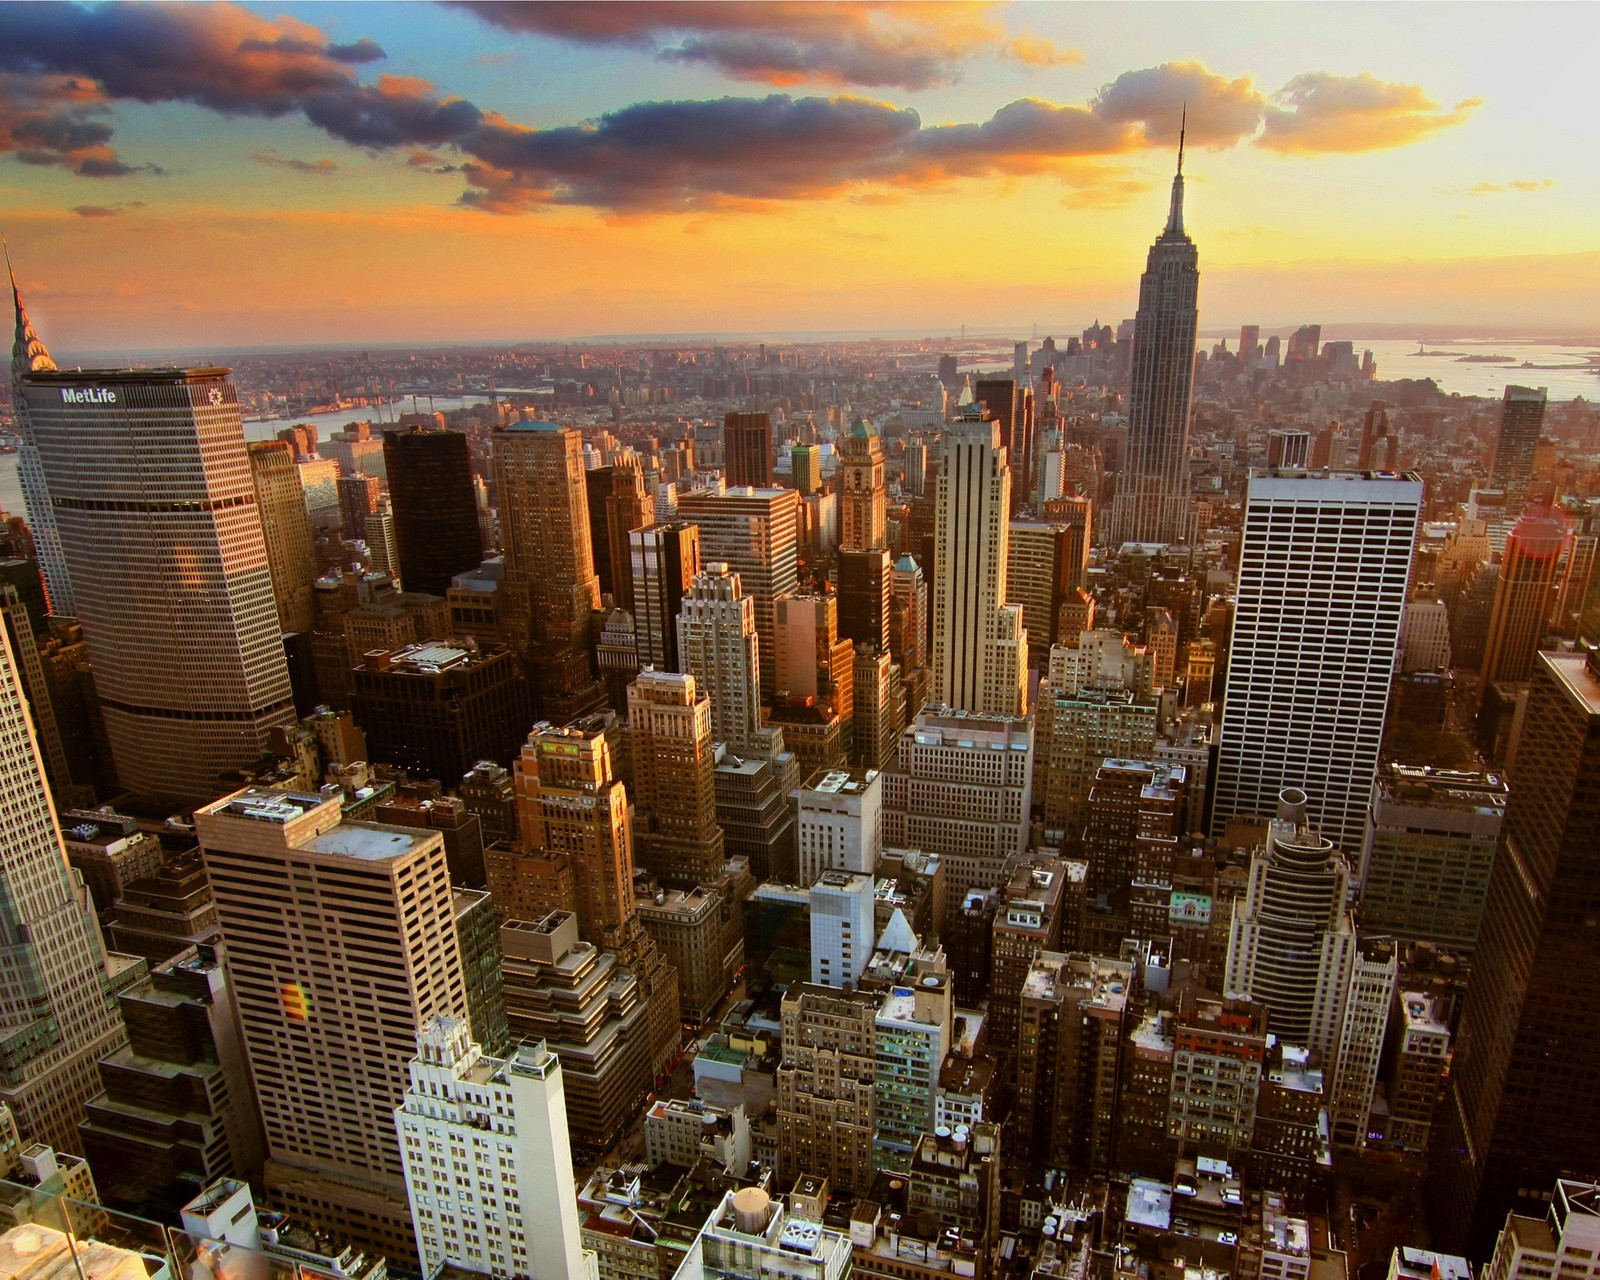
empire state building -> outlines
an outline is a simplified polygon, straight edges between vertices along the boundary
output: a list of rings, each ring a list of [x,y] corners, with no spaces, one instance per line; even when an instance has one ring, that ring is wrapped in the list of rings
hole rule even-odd
[[[1198,265],[1196,247],[1183,228],[1183,135],[1181,131],[1177,171],[1173,183],[1168,223],[1151,248],[1141,283],[1133,343],[1128,433],[1128,456],[1112,507],[1109,536],[1113,544],[1128,542],[1172,543],[1184,541],[1189,504],[1188,451],[1197,326]]]

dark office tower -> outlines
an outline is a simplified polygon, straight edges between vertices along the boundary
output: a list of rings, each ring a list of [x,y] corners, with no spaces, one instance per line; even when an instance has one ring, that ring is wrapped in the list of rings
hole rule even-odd
[[[629,455],[611,465],[587,470],[584,475],[589,510],[590,538],[595,571],[602,595],[610,595],[619,606],[627,608],[632,597],[632,571],[629,546],[631,531],[649,526],[654,520],[653,506],[646,490],[638,458]]]
[[[367,540],[367,518],[378,514],[382,503],[382,481],[375,475],[356,472],[342,475],[337,483],[342,526],[346,539]]]
[[[1600,1140],[1600,1099],[1591,1083],[1600,1052],[1600,931],[1593,926],[1600,909],[1600,650],[1583,653],[1539,653],[1533,672],[1523,735],[1511,772],[1503,836],[1493,871],[1435,1151],[1437,1203],[1436,1237],[1452,1250],[1485,1259],[1507,1211],[1528,1212],[1560,1174],[1591,1166]]]
[[[248,445],[250,466],[280,626],[285,635],[310,633],[314,622],[313,584],[320,575],[315,542],[292,447],[283,441],[256,441]]]
[[[770,417],[767,413],[746,413],[730,412],[725,415],[724,431],[726,480],[729,486],[752,486],[758,488],[772,487],[772,433]]]
[[[1526,681],[1531,677],[1537,652],[1546,634],[1563,555],[1571,540],[1571,528],[1560,513],[1549,506],[1528,507],[1508,536],[1498,575],[1481,670],[1480,691],[1497,683]]]
[[[878,548],[869,550],[841,550],[838,557],[838,635],[857,643],[866,643],[878,649],[889,646],[892,559],[888,550]]]
[[[1253,368],[1260,355],[1260,325],[1245,325],[1241,327],[1239,339],[1239,358],[1241,366],[1246,369]]]
[[[631,530],[628,535],[631,565],[632,601],[638,667],[672,671],[679,670],[677,619],[683,598],[702,567],[699,526],[679,521]]]
[[[1012,485],[1011,508],[1013,512],[1019,512],[1029,507],[1034,464],[1033,449],[1033,404],[1031,392],[1009,379],[978,380],[974,389],[974,400],[987,406],[991,417],[1001,422],[1003,438],[1007,445]]]
[[[399,579],[405,590],[446,597],[454,576],[480,566],[482,547],[468,442],[464,433],[418,428],[384,432],[384,456],[394,514],[399,557]]]
[[[23,393],[54,511],[121,785],[141,794],[185,801],[215,796],[218,772],[256,765],[273,728],[292,724],[295,718],[268,560],[235,389],[224,368],[36,372],[23,377]]]
[[[509,761],[516,755],[532,717],[526,674],[517,659],[507,650],[469,651],[434,639],[394,651],[369,653],[352,674],[355,717],[366,732],[370,760],[405,768],[415,778],[458,779],[479,760]]]
[[[946,387],[952,389],[960,385],[961,379],[958,366],[958,357],[951,354],[943,354],[938,358],[937,375],[940,382]]]
[[[1120,474],[1110,522],[1111,545],[1129,542],[1179,542],[1184,539],[1188,512],[1188,441],[1197,327],[1198,268],[1196,247],[1183,228],[1182,136],[1168,223],[1150,251],[1143,276],[1133,338],[1128,430],[1129,461]]]
[[[1398,438],[1393,435],[1385,401],[1374,400],[1364,417],[1357,462],[1360,469],[1393,470],[1397,461]]]
[[[1507,496],[1507,505],[1515,510],[1527,501],[1534,468],[1535,453],[1542,429],[1548,389],[1509,385],[1504,390],[1499,429],[1491,472],[1491,487],[1503,490]]]
[[[54,371],[57,367],[28,318],[13,271],[11,275],[15,320],[11,367],[11,386],[13,409],[21,439],[18,455],[18,469],[28,520],[52,613],[68,617],[75,613],[71,584],[62,550],[56,520],[39,455],[27,415],[27,407],[20,380],[28,373]]]

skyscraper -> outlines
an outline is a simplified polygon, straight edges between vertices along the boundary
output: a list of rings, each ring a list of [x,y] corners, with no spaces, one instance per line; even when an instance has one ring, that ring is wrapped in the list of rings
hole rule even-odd
[[[1600,858],[1600,650],[1583,653],[1540,653],[1535,661],[1522,739],[1511,770],[1502,842],[1497,852],[1435,1148],[1438,1201],[1435,1238],[1480,1257],[1485,1255],[1506,1210],[1529,1211],[1563,1171],[1585,1165],[1600,1142],[1600,1104],[1588,1082],[1600,1053],[1600,989],[1591,978],[1600,966],[1600,882],[1594,873]]]
[[[711,702],[692,675],[646,669],[628,689],[629,744],[633,773],[635,847],[640,864],[670,886],[687,889],[714,882],[724,867],[724,830],[717,824]]]
[[[725,469],[728,485],[767,488],[772,485],[772,428],[769,414],[730,412],[725,415],[724,428]]]
[[[464,1019],[439,1016],[418,1033],[416,1055],[409,1064],[410,1084],[395,1118],[405,1162],[417,1247],[425,1276],[448,1264],[478,1274],[558,1280],[591,1280],[594,1260],[585,1258],[582,1246],[561,1064],[544,1042],[520,1044],[505,1060],[489,1056],[472,1039]],[[435,1159],[447,1143],[472,1159]]]
[[[225,369],[36,371],[23,377],[23,396],[57,522],[120,782],[135,793],[190,800],[214,797],[218,773],[258,763],[273,727],[292,725],[295,718],[267,554],[234,386]]]
[[[1016,513],[1028,508],[1031,502],[1034,442],[1033,399],[1031,391],[1012,379],[980,379],[974,389],[974,401],[986,405],[990,415],[1001,423],[1002,440],[1006,446],[1011,466],[1011,509]]]
[[[1571,529],[1562,515],[1550,506],[1531,506],[1523,513],[1507,538],[1497,580],[1481,671],[1480,692],[1486,692],[1494,683],[1526,681],[1531,676],[1536,653],[1547,632],[1564,554],[1571,542]]]
[[[291,445],[282,441],[256,441],[247,447],[280,627],[284,634],[305,634],[312,629],[315,614],[312,585],[321,574],[313,535]],[[375,477],[357,477],[377,487]]]
[[[1281,789],[1296,786],[1309,794],[1314,825],[1346,855],[1360,851],[1396,659],[1424,485],[1415,477],[1329,472],[1257,473],[1248,480],[1234,624],[1229,655],[1215,790],[1213,833],[1221,834],[1230,818],[1273,813]]]
[[[740,576],[726,564],[713,562],[698,575],[683,600],[677,620],[678,650],[681,670],[692,675],[710,697],[713,737],[740,755],[754,751],[761,724],[761,662],[755,626],[754,602],[742,593]]]
[[[592,554],[601,594],[612,596],[619,606],[627,608],[632,597],[632,562],[630,552],[630,532],[647,526],[654,522],[654,504],[646,489],[639,455],[629,452],[617,456],[609,466],[591,469],[583,474],[588,500]]]
[[[20,384],[28,373],[56,371],[57,366],[34,329],[23,304],[14,271],[10,271],[15,320],[11,367],[12,404],[21,440],[18,451],[18,469],[29,525],[52,613],[58,616],[75,616],[76,611],[71,582],[40,457],[28,417],[28,407]]]
[[[1269,1009],[1268,1030],[1281,1040],[1313,1050],[1331,1062],[1339,1044],[1346,995],[1356,956],[1357,935],[1346,905],[1350,881],[1350,867],[1331,842],[1309,825],[1305,792],[1287,787],[1282,793],[1267,841],[1252,857],[1247,893],[1233,904],[1224,987],[1225,995],[1262,1001]]]
[[[727,563],[739,576],[743,590],[752,600],[760,643],[762,692],[769,698],[774,691],[776,600],[797,590],[798,540],[803,503],[797,491],[747,487],[728,489],[725,493],[699,492],[686,495],[679,502],[679,516],[700,526],[703,561]]]
[[[367,537],[367,519],[379,511],[383,498],[383,484],[378,476],[359,471],[344,471],[337,483],[342,527],[345,538],[364,541]]]
[[[857,418],[846,436],[839,441],[839,547],[841,551],[879,548],[885,546],[886,526],[886,499],[884,454],[876,427],[862,418]]]
[[[1140,292],[1133,339],[1128,430],[1128,461],[1119,478],[1109,528],[1110,542],[1177,542],[1185,539],[1189,502],[1188,453],[1191,402],[1197,328],[1199,275],[1196,248],[1183,227],[1183,142],[1180,134],[1178,168],[1173,182],[1168,223],[1150,250]]]
[[[0,1077],[0,1102],[9,1107],[23,1136],[62,1149],[74,1149],[85,1102],[101,1091],[95,1062],[126,1039],[107,987],[105,958],[92,908],[69,867],[24,696],[16,654],[0,628],[0,830],[4,831],[0,892],[7,904],[0,930],[0,1022],[7,1029],[8,1060]]]
[[[454,575],[478,568],[482,558],[482,543],[467,439],[463,433],[419,427],[384,432],[384,461],[394,512],[400,581],[406,590],[445,597]]]
[[[676,971],[664,961],[639,919],[633,886],[635,870],[630,805],[624,784],[616,778],[603,717],[592,717],[559,729],[546,724],[536,725],[517,763],[519,812],[529,816],[523,838],[529,845],[570,855],[575,873],[578,925],[584,940],[612,954],[638,977],[649,1004],[648,1021],[652,1075],[659,1076],[677,1051],[679,1040],[679,997]]]
[[[266,1190],[271,1203],[310,1223],[400,1260],[415,1258],[403,1160],[394,1120],[419,1031],[436,1015],[467,1016],[467,996],[445,851],[438,831],[342,821],[342,798],[250,787],[197,811],[196,828],[228,947],[229,964],[267,1140]]]
[[[595,572],[581,433],[549,422],[514,422],[493,436],[498,502],[506,573],[504,585],[514,647],[526,646],[537,656],[541,712],[548,718],[561,723],[597,709],[604,698],[593,676],[588,649],[592,616],[600,604],[600,586]]]
[[[1534,465],[1535,452],[1540,438],[1546,406],[1547,389],[1508,385],[1504,389],[1499,428],[1491,471],[1491,486],[1507,493],[1507,506],[1516,511],[1528,500]]]
[[[838,582],[838,634],[855,642],[882,648],[889,644],[891,585],[891,556],[888,550],[880,546],[872,549],[839,551],[837,562]]]
[[[632,530],[628,534],[631,557],[632,608],[639,668],[650,666],[669,671],[680,671],[677,622],[682,600],[702,568],[699,526],[676,521]]]
[[[981,411],[970,411],[951,425],[942,440],[939,464],[932,619],[932,698],[957,710],[1005,716],[1026,714],[1027,639],[1021,607],[1008,604],[1007,549],[1010,512],[1010,471],[998,421],[980,416]]]

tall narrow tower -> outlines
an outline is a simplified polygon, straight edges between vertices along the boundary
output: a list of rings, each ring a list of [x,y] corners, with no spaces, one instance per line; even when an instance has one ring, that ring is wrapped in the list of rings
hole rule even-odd
[[[25,700],[16,656],[4,628],[0,628],[0,859],[0,1023],[5,1029],[8,1051],[0,1081],[0,1102],[10,1107],[23,1137],[72,1150],[86,1101],[101,1091],[96,1062],[126,1038],[107,986],[104,954],[87,896],[68,865]]]
[[[603,703],[603,692],[591,673],[588,643],[593,612],[600,607],[600,586],[595,570],[581,434],[576,430],[548,422],[519,422],[494,435],[494,457],[506,575],[505,584],[516,647],[531,646],[538,659],[541,712],[558,724],[593,711]]]
[[[957,710],[1006,716],[1026,714],[1027,636],[1020,607],[1006,604],[1011,482],[1008,457],[998,420],[985,417],[983,408],[974,408],[952,423],[942,439],[937,494],[932,646],[933,700]]]
[[[857,418],[848,434],[840,442],[840,534],[839,549],[843,551],[865,550],[884,546],[886,533],[886,499],[884,454],[876,427],[862,418]]]
[[[1527,500],[1533,473],[1535,455],[1546,409],[1547,389],[1508,385],[1504,391],[1500,423],[1491,473],[1492,486],[1506,492],[1508,506],[1514,511]]]
[[[717,879],[724,866],[724,833],[717,821],[714,776],[715,766],[710,699],[691,674],[645,670],[628,689],[629,737],[633,768],[634,830],[639,861],[668,885],[689,890]]]
[[[272,728],[294,723],[294,712],[269,564],[234,384],[225,368],[39,371],[22,376],[23,398],[56,518],[120,780],[135,793],[179,800],[210,799],[219,793],[218,774],[258,763]]]
[[[1177,172],[1173,181],[1168,223],[1150,250],[1142,279],[1133,342],[1128,431],[1128,463],[1119,478],[1108,533],[1112,542],[1178,542],[1185,538],[1188,510],[1188,456],[1191,402],[1197,328],[1198,268],[1197,249],[1183,228],[1183,135],[1181,131]]]
[[[740,575],[723,562],[707,564],[682,601],[677,623],[678,649],[681,670],[692,675],[710,696],[713,739],[727,744],[737,755],[754,751],[761,724],[761,666],[753,601],[742,592]]]
[[[7,252],[7,262],[13,294],[15,323],[11,368],[12,400],[21,438],[18,454],[18,469],[29,523],[52,615],[75,616],[76,612],[71,582],[50,497],[21,386],[24,374],[53,371],[58,368],[35,330],[26,312]]]
[[[1484,694],[1495,682],[1521,682],[1530,679],[1538,649],[1547,632],[1558,580],[1558,571],[1572,536],[1570,527],[1559,511],[1548,506],[1529,506],[1508,535],[1497,580],[1481,671],[1480,689]]]

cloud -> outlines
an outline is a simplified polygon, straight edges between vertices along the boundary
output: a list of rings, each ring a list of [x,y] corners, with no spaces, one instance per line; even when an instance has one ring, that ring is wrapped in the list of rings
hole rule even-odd
[[[320,158],[314,161],[281,156],[270,150],[252,152],[249,157],[252,162],[268,166],[281,168],[304,174],[321,175],[331,174],[337,170],[338,166],[331,158]]]
[[[395,152],[413,169],[466,175],[466,206],[505,214],[557,204],[591,206],[623,215],[708,208],[760,208],[788,202],[989,177],[1054,176],[1088,202],[1132,191],[1125,160],[1143,149],[1173,147],[1179,114],[1188,103],[1191,142],[1216,149],[1251,143],[1301,154],[1403,145],[1464,120],[1471,104],[1442,112],[1415,86],[1317,72],[1297,77],[1274,96],[1190,60],[1126,72],[1081,105],[1020,98],[982,121],[925,124],[913,108],[856,95],[739,97],[634,103],[586,121],[535,130],[407,75],[361,80],[352,65],[382,56],[371,40],[335,46],[319,29],[285,16],[271,22],[233,4],[149,5],[0,5],[0,149],[27,163],[64,166],[86,176],[118,176],[137,170],[114,151],[106,110],[113,102],[187,103],[232,117],[303,118],[333,139],[374,152]],[[826,67],[801,49],[789,71],[810,76],[842,73],[894,24],[901,72],[987,10],[945,5],[797,5],[778,0],[774,4],[538,5],[489,10],[490,19],[605,43],[648,41],[693,27],[671,56],[693,57],[694,44],[733,36],[829,45]],[[328,173],[333,161],[293,161],[262,151],[257,161],[313,173]],[[781,71],[773,47],[749,63],[752,76]]]
[[[72,207],[70,211],[81,218],[94,219],[118,217],[128,210],[146,208],[143,201],[129,201],[113,205],[80,204]]]
[[[1079,66],[1085,61],[1082,52],[1076,49],[1059,46],[1049,39],[1028,32],[1024,32],[1012,38],[1001,47],[1002,55],[1030,67],[1039,68],[1049,68],[1066,65]]]
[[[1267,108],[1261,146],[1280,152],[1302,154],[1331,153],[1356,153],[1404,146],[1465,122],[1483,99],[1465,98],[1446,111],[1417,85],[1381,81],[1366,72],[1350,77],[1314,71],[1294,77],[1274,97],[1274,104]]]
[[[1556,184],[1555,179],[1547,178],[1542,180],[1524,179],[1513,180],[1506,183],[1481,182],[1466,188],[1465,194],[1474,197],[1511,192],[1528,193],[1553,189]]]
[[[455,5],[500,28],[593,46],[625,47],[651,51],[664,60],[708,65],[735,79],[783,87],[799,85],[890,87],[918,90],[951,83],[959,77],[962,64],[987,50],[1004,48],[1005,27],[991,16],[993,4],[952,2],[888,3],[883,0],[847,0],[825,4],[778,0],[761,3],[725,3],[678,0],[635,3],[628,0],[557,0],[534,4],[501,3],[496,0],[461,0]],[[1049,42],[1027,36],[1027,49],[1043,59]],[[1058,65],[1048,59],[1031,65]]]

